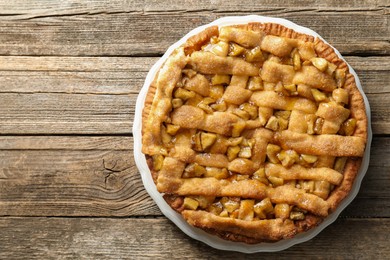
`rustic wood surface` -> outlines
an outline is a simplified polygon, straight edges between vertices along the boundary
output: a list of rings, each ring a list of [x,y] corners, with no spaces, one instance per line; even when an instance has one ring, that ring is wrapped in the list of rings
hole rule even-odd
[[[16,0],[12,1],[0,0],[0,259],[56,259],[60,258],[81,259],[136,259],[149,258],[166,259],[175,258],[220,259],[297,258],[301,257],[316,258],[384,259],[390,256],[390,61],[390,4],[388,0],[355,1],[321,0],[283,1],[220,0],[150,1],[131,0],[63,1],[36,0],[30,1]],[[372,145],[370,165],[357,197],[342,213],[338,220],[313,239],[278,253],[262,253],[247,255],[235,252],[219,251],[188,237],[164,217],[144,188],[133,158],[132,122],[134,117],[135,101],[148,71],[169,46],[195,27],[225,16],[255,14],[286,18],[315,30],[338,49],[357,72],[370,103],[374,137]]]

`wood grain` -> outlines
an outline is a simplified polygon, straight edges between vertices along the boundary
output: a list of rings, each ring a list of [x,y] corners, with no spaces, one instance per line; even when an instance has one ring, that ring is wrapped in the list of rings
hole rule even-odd
[[[346,1],[330,0],[301,0],[297,1],[271,0],[254,1],[192,0],[173,1],[109,0],[82,1],[74,0],[53,1],[49,0],[14,0],[0,2],[0,259],[236,259],[280,259],[302,258],[385,259],[389,257],[390,211],[390,112],[388,105],[390,98],[390,20],[389,0]],[[190,238],[164,217],[145,189],[133,158],[133,138],[131,134],[136,98],[144,82],[147,72],[168,47],[194,28],[224,16],[255,14],[285,18],[316,31],[340,51],[357,72],[370,102],[374,137],[371,152],[370,166],[356,198],[342,213],[338,220],[312,240],[278,253],[243,254],[216,250]]]
[[[82,134],[131,134],[132,121],[134,114],[136,95],[90,95],[58,93],[53,94],[41,93],[26,94],[14,93],[1,94],[2,103],[0,103],[0,133],[5,134],[10,134],[14,133],[23,134]]]
[[[159,57],[40,57],[9,56],[0,56],[0,93],[58,93],[81,94],[138,94],[144,82],[149,69],[158,61]],[[390,60],[386,57],[367,57],[345,56],[348,63],[355,69],[359,76],[363,86],[365,93],[381,93],[389,91],[390,73]]]
[[[131,137],[77,137],[2,137],[0,142],[2,147],[0,153],[0,211],[0,215],[79,216],[118,216],[141,215],[154,215],[159,213],[151,199],[144,190],[141,180],[135,165],[131,149],[133,145]]]
[[[268,7],[261,3],[252,3],[247,7],[237,1],[225,8],[225,0],[223,5],[217,1],[212,4],[201,5],[197,3],[195,8],[187,10],[187,6],[176,9],[174,5],[160,3],[157,8],[150,5],[137,7],[132,5],[105,9],[93,6],[85,6],[77,11],[77,4],[73,7],[49,6],[49,10],[22,10],[13,14],[6,10],[0,20],[0,55],[42,55],[85,56],[150,56],[161,55],[167,48],[194,28],[211,22],[218,18],[226,16],[255,14],[286,18],[300,25],[309,27],[318,33],[344,54],[373,55],[386,55],[390,54],[389,25],[388,6],[384,3],[368,8],[362,7],[354,9],[340,9],[327,7],[312,8],[311,4],[304,7],[294,7],[283,1],[278,6],[272,4]],[[71,2],[66,6],[72,6]]]
[[[173,1],[165,1],[153,0],[146,2],[139,0],[130,0],[126,1],[118,0],[107,0],[81,1],[76,0],[58,1],[37,0],[31,1],[26,5],[24,0],[15,0],[11,2],[5,1],[0,3],[0,13],[4,16],[32,16],[73,14],[88,13],[92,14],[96,13],[115,12],[150,12],[185,11],[185,10],[193,12],[205,10],[241,11],[266,10],[277,10],[281,12],[287,12],[297,10],[338,11],[380,11],[388,5],[387,0],[364,1],[352,6],[351,3],[334,0],[302,0],[297,3],[291,1],[287,2],[282,0],[264,0],[258,5],[251,0],[231,1],[216,0],[212,1],[204,0],[198,0],[195,5],[193,0],[183,0],[179,2]]]
[[[132,137],[121,137],[37,136],[5,136],[0,138],[0,215],[5,216],[113,216],[121,217],[126,216],[141,216],[162,215],[155,204],[146,192],[144,188],[133,158],[133,146]],[[390,180],[390,164],[386,159],[390,151],[390,138],[376,138],[372,144],[371,163],[358,196],[342,215],[346,217],[357,216],[364,217],[385,217],[390,215],[390,189],[387,184]]]
[[[390,219],[339,219],[310,241],[296,245],[284,251],[273,253],[261,253],[246,255],[241,253],[217,250],[188,237],[169,221],[163,218],[128,219],[84,218],[0,218],[0,226],[2,233],[0,240],[1,247],[0,258],[7,259],[110,259],[206,259],[273,259],[277,258],[284,259],[298,258],[304,255],[308,258],[373,259],[386,259],[390,253],[389,241],[390,225]],[[371,238],[375,233],[375,239]]]
[[[104,57],[34,57],[0,56],[0,120],[0,134],[130,134],[134,117],[135,103],[139,91],[143,85],[147,73],[152,65],[156,62],[158,58]],[[390,97],[390,60],[386,57],[361,57],[347,56],[347,61],[355,68],[361,79],[363,88],[367,95],[371,105],[373,130],[375,134],[390,134],[390,114],[387,101]]]

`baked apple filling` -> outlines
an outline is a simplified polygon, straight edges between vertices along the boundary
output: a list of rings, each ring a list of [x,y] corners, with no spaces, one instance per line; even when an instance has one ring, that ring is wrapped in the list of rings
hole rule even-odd
[[[167,202],[191,224],[216,234],[226,239],[251,243],[280,240],[313,227],[334,210],[350,189],[365,148],[366,138],[366,118],[361,96],[345,63],[338,58],[330,47],[313,37],[296,33],[279,25],[254,23],[246,25],[222,27],[212,27],[191,38],[168,58],[152,85],[144,111],[143,151],[150,159],[150,165],[158,191],[164,194]]]

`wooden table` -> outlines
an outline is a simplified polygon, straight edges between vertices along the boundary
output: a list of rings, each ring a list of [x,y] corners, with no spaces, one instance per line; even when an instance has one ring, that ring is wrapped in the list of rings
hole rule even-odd
[[[139,0],[119,1],[100,0],[96,1],[44,1],[2,0],[0,4],[0,259],[101,258],[105,259],[154,257],[165,258],[208,258],[213,259],[293,257],[388,258],[390,254],[390,115],[389,109],[390,95],[390,9],[388,0],[364,1],[335,1],[331,0],[301,1],[257,1],[243,0],[221,1],[177,1],[145,3]],[[370,166],[357,197],[335,222],[312,240],[278,253],[261,253],[246,256],[240,253],[218,251],[188,237],[163,216],[144,188],[133,158],[132,123],[137,95],[150,68],[169,46],[193,28],[224,16],[254,14],[286,18],[301,25],[312,28],[341,51],[348,62],[356,69],[371,105],[373,138]]]

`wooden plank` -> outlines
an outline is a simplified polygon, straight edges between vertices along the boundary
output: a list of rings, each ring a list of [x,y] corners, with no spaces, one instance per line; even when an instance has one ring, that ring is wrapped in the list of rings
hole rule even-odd
[[[0,122],[0,133],[5,134],[130,134],[134,115],[135,101],[150,67],[156,62],[158,58],[104,57],[32,57],[2,56],[0,60]],[[357,71],[361,79],[363,87],[368,96],[371,105],[374,134],[390,134],[390,112],[387,107],[389,97],[390,65],[389,59],[385,57],[348,57],[347,60]]]
[[[382,105],[388,103],[388,100],[390,100],[390,92],[384,92],[386,93],[378,94],[367,94],[368,99],[370,104],[371,110],[372,129],[374,134],[389,134],[390,126],[390,122],[388,119],[390,115],[390,111],[387,106]]]
[[[75,150],[84,151],[88,150],[111,151],[131,151],[133,147],[133,137],[117,136],[119,137],[113,136],[0,136],[0,150],[17,150],[15,151],[24,150]]]
[[[366,94],[376,94],[389,92],[390,88],[388,82],[390,82],[390,60],[385,57],[365,57],[345,56],[346,61],[353,67],[357,74],[361,82],[363,89]],[[383,59],[387,59],[389,61],[383,61]]]
[[[202,10],[214,10],[235,11],[239,10],[246,11],[251,11],[259,9],[264,10],[277,10],[287,12],[297,9],[302,10],[333,11],[332,10],[342,11],[346,10],[353,11],[374,11],[382,10],[387,4],[386,0],[365,1],[353,6],[349,3],[332,0],[301,0],[299,4],[292,2],[287,2],[279,0],[265,0],[258,6],[250,0],[233,1],[225,2],[216,1],[200,0],[196,1],[192,0],[184,0],[179,2],[173,1],[160,1],[154,0],[146,2],[138,0],[130,0],[125,2],[118,0],[108,0],[80,1],[76,0],[56,1],[35,0],[31,1],[27,4],[22,0],[15,0],[11,2],[5,1],[0,3],[0,15],[31,17],[49,15],[74,14],[87,13],[91,14],[109,12],[109,13],[118,12],[165,12],[174,10],[179,11],[187,10],[192,12]]]
[[[65,133],[72,134],[131,134],[132,120],[134,115],[136,95],[88,95],[59,93],[51,94],[43,93],[25,94],[9,93],[1,95],[2,103],[0,103],[0,133],[4,134],[17,133],[25,134],[29,133],[44,134],[61,134]]]
[[[36,136],[0,136],[0,215],[8,216],[130,216],[161,215],[160,211],[144,189],[139,173],[135,165],[132,150],[133,146],[132,137],[124,137]],[[387,184],[390,180],[390,162],[387,157],[390,152],[390,138],[382,137],[374,140],[372,147],[370,167],[364,179],[358,196],[342,215],[346,216],[375,217],[390,217],[390,189]]]
[[[324,230],[314,238],[307,242],[299,244],[281,252],[248,254],[217,250],[187,236],[169,221],[163,218],[149,219],[136,219],[52,218],[0,218],[0,226],[2,233],[0,240],[2,247],[0,254],[2,259],[92,259],[173,259],[185,257],[191,259],[272,259],[279,258],[288,259],[301,257],[314,258],[366,259],[386,259],[390,253],[389,241],[390,225],[390,219],[339,219]]]
[[[0,93],[73,93],[110,94],[134,94],[138,93],[142,86],[148,71],[159,58],[153,57],[41,57],[5,56],[0,56]],[[364,89],[366,93],[379,93],[388,92],[388,86],[387,82],[390,82],[390,60],[386,57],[367,57],[345,56],[347,62],[357,71]]]
[[[34,57],[12,56],[0,56],[0,92],[9,93],[46,93],[109,94],[137,94],[142,86],[148,71],[157,60],[158,58],[105,57]]]
[[[251,3],[250,8],[239,12],[236,5],[234,10],[225,9],[219,5],[209,9],[205,6],[195,4],[196,10],[186,10],[187,6],[183,5],[181,9],[171,9],[161,12],[159,10],[147,12],[143,8],[136,12],[132,8],[118,11],[85,9],[68,13],[66,9],[62,10],[36,14],[0,16],[0,55],[49,55],[80,56],[149,56],[161,55],[168,47],[186,34],[195,27],[209,23],[218,18],[231,15],[242,15],[255,14],[286,18],[300,25],[309,27],[317,32],[340,51],[345,54],[380,55],[388,55],[390,51],[390,44],[388,40],[389,30],[389,25],[388,7],[384,6],[373,8],[351,10],[345,9],[316,9],[309,6],[305,8],[288,8],[278,7],[268,10],[261,2],[257,5]]]

